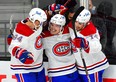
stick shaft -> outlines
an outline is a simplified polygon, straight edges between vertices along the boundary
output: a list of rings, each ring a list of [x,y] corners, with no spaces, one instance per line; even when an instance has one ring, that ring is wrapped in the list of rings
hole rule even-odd
[[[72,20],[73,29],[75,37],[76,39],[78,37],[77,32],[76,34],[75,23],[76,17],[83,11],[84,7],[82,5],[76,12],[73,17]],[[87,68],[85,60],[82,53],[82,48],[80,48],[80,51],[81,55],[80,53],[82,61],[85,71],[88,81],[89,82],[91,82],[90,79]]]
[[[89,9],[89,0],[80,0],[80,6],[83,6],[87,9]]]

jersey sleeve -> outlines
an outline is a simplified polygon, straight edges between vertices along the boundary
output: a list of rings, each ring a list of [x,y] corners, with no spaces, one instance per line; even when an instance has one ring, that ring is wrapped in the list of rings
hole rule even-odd
[[[98,31],[94,34],[93,35],[89,35],[91,36],[87,38],[87,40],[89,43],[90,50],[89,53],[96,53],[100,51],[101,51],[102,47],[100,41],[100,37]]]
[[[25,25],[20,22],[19,22],[16,27],[13,33],[13,38],[11,43],[8,49],[11,55],[14,56],[16,54],[16,50],[20,48],[21,49],[25,49],[25,51],[28,46],[28,40],[27,39],[33,32],[29,27]],[[28,29],[28,30],[27,31],[27,29]],[[27,49],[27,51],[28,51],[28,50]]]

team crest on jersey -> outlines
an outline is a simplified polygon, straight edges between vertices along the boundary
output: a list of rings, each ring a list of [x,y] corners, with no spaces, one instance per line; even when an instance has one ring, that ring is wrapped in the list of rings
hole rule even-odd
[[[35,44],[35,48],[39,50],[40,49],[42,48],[41,36],[37,37]]]
[[[68,42],[61,42],[57,44],[53,47],[53,53],[58,56],[62,56],[66,55],[70,53],[70,43]]]

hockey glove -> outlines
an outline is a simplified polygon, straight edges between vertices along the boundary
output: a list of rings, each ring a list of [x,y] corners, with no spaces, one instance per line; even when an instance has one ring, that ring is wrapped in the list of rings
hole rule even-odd
[[[76,37],[78,38],[73,39],[73,41],[72,41],[75,47],[76,46],[78,48],[83,48],[88,54],[89,50],[89,42],[85,39],[81,37]]]
[[[12,40],[12,35],[10,33],[7,38],[7,44],[10,45]]]
[[[33,59],[33,55],[30,51],[29,53],[28,51],[21,48],[17,48],[15,51],[15,52],[14,56],[18,59],[24,64],[31,64],[35,61]]]

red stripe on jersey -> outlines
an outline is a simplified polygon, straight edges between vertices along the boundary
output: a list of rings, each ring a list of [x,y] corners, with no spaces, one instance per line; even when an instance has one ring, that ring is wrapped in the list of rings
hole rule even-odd
[[[22,50],[17,51],[16,55],[15,53],[16,57],[17,58],[21,58],[19,57],[23,54],[22,53],[26,51],[25,49],[20,49]]]
[[[20,81],[23,82],[24,82],[24,80],[22,74],[19,74]]]
[[[94,75],[95,79],[95,82],[99,82],[98,73],[97,71]]]
[[[24,65],[10,65],[13,67],[32,67],[32,66]],[[39,66],[43,63],[38,63],[40,64],[33,65],[34,68],[34,66]]]
[[[105,58],[105,59],[99,62],[89,66],[86,67],[89,68],[93,66],[97,65],[107,60],[107,58]],[[77,67],[83,68],[85,67],[79,66]]]
[[[17,46],[13,48],[12,53],[14,57],[16,53],[16,50],[20,47]]]
[[[54,68],[47,69],[50,70],[54,70],[61,69],[69,67],[76,65],[74,64],[70,65],[64,67]]]

